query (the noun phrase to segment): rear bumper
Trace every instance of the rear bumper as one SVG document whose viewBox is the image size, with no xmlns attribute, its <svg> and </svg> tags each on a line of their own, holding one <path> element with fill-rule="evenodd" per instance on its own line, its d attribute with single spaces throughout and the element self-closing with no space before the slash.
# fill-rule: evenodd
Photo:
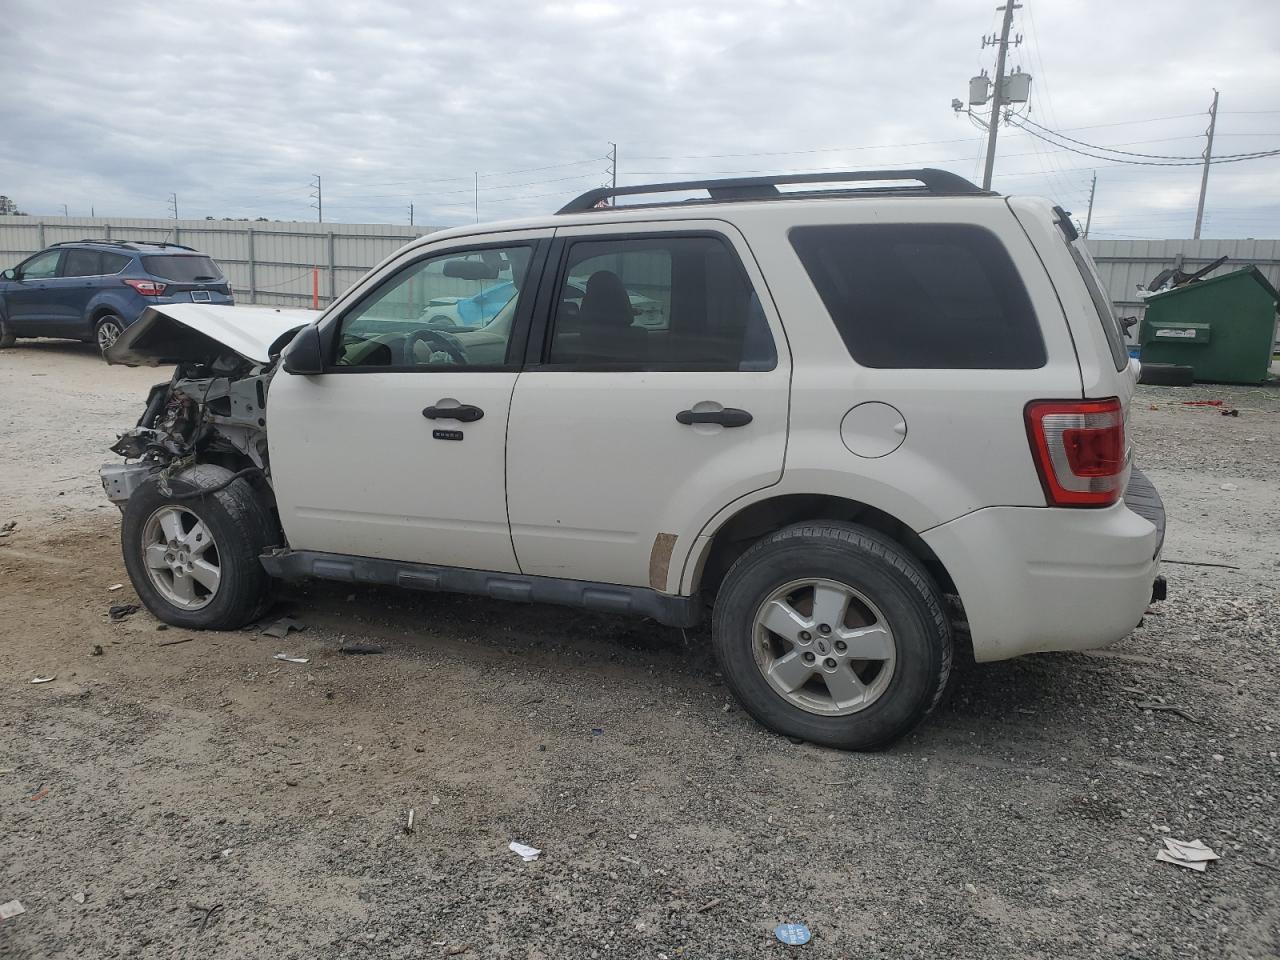
<svg viewBox="0 0 1280 960">
<path fill-rule="evenodd" d="M 977 661 L 999 660 L 1034 652 L 1089 649 L 1122 640 L 1137 625 L 1152 598 L 1165 529 L 1164 507 L 1153 485 L 1135 468 L 1124 501 L 1101 510 L 1015 507 L 989 507 L 933 528 L 922 535 L 953 577 L 968 619 Z"/>
</svg>

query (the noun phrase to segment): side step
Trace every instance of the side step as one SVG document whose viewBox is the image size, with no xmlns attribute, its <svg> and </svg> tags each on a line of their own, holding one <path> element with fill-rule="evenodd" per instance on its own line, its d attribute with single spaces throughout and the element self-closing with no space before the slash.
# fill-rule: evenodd
<svg viewBox="0 0 1280 960">
<path fill-rule="evenodd" d="M 259 557 L 269 575 L 283 579 L 297 579 L 308 576 L 327 580 L 395 586 L 409 589 L 475 595 L 516 602 L 555 604 L 614 613 L 644 616 L 673 627 L 692 627 L 702 620 L 702 606 L 698 598 L 667 595 L 647 588 L 545 577 L 528 576 L 307 551 L 279 550 Z"/>
</svg>

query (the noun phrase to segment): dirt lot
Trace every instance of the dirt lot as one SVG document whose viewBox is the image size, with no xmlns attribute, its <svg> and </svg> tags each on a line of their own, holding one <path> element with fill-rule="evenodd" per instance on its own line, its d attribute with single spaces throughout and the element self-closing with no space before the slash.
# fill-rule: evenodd
<svg viewBox="0 0 1280 960">
<path fill-rule="evenodd" d="M 1280 680 L 1275 669 L 1280 631 L 1280 390 L 1144 388 L 1136 405 L 1136 443 L 1171 513 L 1166 557 L 1239 567 L 1166 566 L 1171 598 L 1128 641 L 1097 655 L 1044 655 L 988 666 L 960 663 L 948 700 L 916 734 L 885 753 L 853 756 L 788 742 L 762 730 L 729 700 L 700 635 L 584 612 L 319 584 L 287 590 L 282 605 L 308 624 L 287 639 L 163 630 L 146 612 L 109 623 L 108 606 L 134 600 L 118 552 L 115 509 L 104 506 L 94 472 L 115 432 L 135 421 L 155 372 L 106 368 L 80 345 L 33 343 L 0 354 L 0 520 L 18 521 L 0 551 L 0 902 L 18 898 L 27 912 L 0 924 L 0 956 L 18 958 L 770 957 L 1272 957 L 1280 953 Z M 1162 836 L 1203 840 L 1223 856 L 1202 875 L 1154 860 Z M 770 932 L 779 921 L 805 921 L 815 936 L 807 947 L 782 947 Z M 343 639 L 384 644 L 383 656 L 341 656 Z M 513 839 L 545 850 L 530 864 L 506 849 Z M 1180 401 L 1223 397 L 1240 417 Z M 279 651 L 311 659 L 304 665 L 272 660 Z M 1139 709 L 1160 700 L 1190 714 Z"/>
</svg>

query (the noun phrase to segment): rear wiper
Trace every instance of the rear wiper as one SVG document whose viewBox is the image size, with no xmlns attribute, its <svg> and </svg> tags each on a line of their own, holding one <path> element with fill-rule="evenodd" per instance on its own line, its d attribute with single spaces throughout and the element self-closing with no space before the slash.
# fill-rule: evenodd
<svg viewBox="0 0 1280 960">
<path fill-rule="evenodd" d="M 207 281 L 211 281 L 219 279 L 219 278 L 212 276 L 196 276 L 193 278 L 195 282 Z"/>
</svg>

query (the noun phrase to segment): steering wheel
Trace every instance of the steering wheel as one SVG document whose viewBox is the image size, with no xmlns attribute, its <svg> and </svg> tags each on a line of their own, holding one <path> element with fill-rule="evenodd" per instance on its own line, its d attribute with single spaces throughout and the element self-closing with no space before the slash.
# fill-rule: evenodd
<svg viewBox="0 0 1280 960">
<path fill-rule="evenodd" d="M 412 363 L 415 355 L 415 347 L 419 341 L 426 342 L 433 352 L 440 351 L 444 352 L 452 358 L 456 364 L 467 365 L 467 360 L 462 345 L 451 335 L 435 329 L 424 329 L 416 330 L 407 337 L 405 349 L 407 357 Z"/>
</svg>

